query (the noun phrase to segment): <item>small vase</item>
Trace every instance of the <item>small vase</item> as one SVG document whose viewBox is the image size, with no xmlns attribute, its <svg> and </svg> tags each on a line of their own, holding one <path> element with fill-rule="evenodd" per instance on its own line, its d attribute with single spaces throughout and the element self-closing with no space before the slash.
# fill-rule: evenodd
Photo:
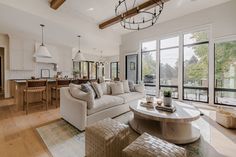
<svg viewBox="0 0 236 157">
<path fill-rule="evenodd" d="M 165 97 L 164 96 L 163 101 L 164 106 L 170 107 L 172 104 L 172 98 L 170 97 Z"/>
</svg>

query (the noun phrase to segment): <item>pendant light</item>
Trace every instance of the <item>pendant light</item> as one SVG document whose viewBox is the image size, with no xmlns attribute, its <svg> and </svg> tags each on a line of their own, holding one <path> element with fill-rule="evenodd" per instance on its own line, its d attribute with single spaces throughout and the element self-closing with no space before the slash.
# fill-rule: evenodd
<svg viewBox="0 0 236 157">
<path fill-rule="evenodd" d="M 38 49 L 37 50 L 34 55 L 34 57 L 45 58 L 52 58 L 52 57 L 46 46 L 44 44 L 44 35 L 43 28 L 46 26 L 42 24 L 40 24 L 40 25 L 42 29 L 42 42 Z"/>
<path fill-rule="evenodd" d="M 85 59 L 80 49 L 80 42 L 81 36 L 80 35 L 76 36 L 78 37 L 78 45 L 79 49 L 74 58 L 74 61 L 81 61 L 85 60 Z"/>
<path fill-rule="evenodd" d="M 104 67 L 103 61 L 104 63 L 103 55 L 103 51 L 99 52 L 101 53 L 101 57 L 100 55 L 98 66 L 101 68 Z"/>
</svg>

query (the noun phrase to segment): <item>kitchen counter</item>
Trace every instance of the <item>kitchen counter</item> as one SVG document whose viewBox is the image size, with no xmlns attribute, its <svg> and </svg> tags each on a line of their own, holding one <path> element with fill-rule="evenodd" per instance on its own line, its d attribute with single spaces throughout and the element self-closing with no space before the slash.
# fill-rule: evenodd
<svg viewBox="0 0 236 157">
<path fill-rule="evenodd" d="M 18 111 L 19 110 L 23 110 L 23 96 L 24 90 L 26 87 L 26 83 L 27 79 L 10 79 L 10 93 L 11 97 L 13 97 Z M 46 80 L 48 80 L 48 90 L 49 106 L 51 103 L 51 88 L 56 86 L 56 79 L 51 78 Z M 33 94 L 29 97 L 29 101 L 32 102 L 39 102 L 41 98 L 42 97 L 37 94 Z M 87 79 L 75 79 L 77 80 L 71 79 L 73 83 L 78 84 L 85 83 L 89 81 L 96 81 L 96 79 L 91 80 Z"/>
<path fill-rule="evenodd" d="M 23 96 L 24 90 L 26 87 L 26 83 L 27 79 L 11 79 L 10 82 L 10 93 L 12 98 L 13 96 L 16 106 L 17 110 L 23 110 Z M 51 102 L 51 88 L 56 86 L 56 80 L 54 79 L 48 79 L 48 92 L 49 106 Z M 29 98 L 29 102 L 40 102 L 41 98 L 40 94 L 32 94 Z"/>
</svg>

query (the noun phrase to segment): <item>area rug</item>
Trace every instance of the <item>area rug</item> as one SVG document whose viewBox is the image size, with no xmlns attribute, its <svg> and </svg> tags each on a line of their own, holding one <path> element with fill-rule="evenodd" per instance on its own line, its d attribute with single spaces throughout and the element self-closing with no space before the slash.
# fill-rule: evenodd
<svg viewBox="0 0 236 157">
<path fill-rule="evenodd" d="M 60 119 L 53 122 L 44 125 L 37 128 L 36 129 L 37 132 L 53 157 L 84 157 L 85 155 L 85 139 L 84 132 L 81 132 L 77 129 L 64 120 Z M 199 140 L 194 143 L 186 145 L 182 145 L 182 147 L 186 148 L 188 156 L 189 157 L 203 157 L 203 153 L 201 149 L 201 140 Z M 131 119 L 133 115 L 132 112 L 128 112 L 115 118 L 114 119 L 123 123 L 129 124 L 128 123 L 129 119 Z M 132 141 L 136 139 L 139 135 L 131 129 L 130 130 L 131 132 L 130 137 L 130 141 Z"/>
</svg>

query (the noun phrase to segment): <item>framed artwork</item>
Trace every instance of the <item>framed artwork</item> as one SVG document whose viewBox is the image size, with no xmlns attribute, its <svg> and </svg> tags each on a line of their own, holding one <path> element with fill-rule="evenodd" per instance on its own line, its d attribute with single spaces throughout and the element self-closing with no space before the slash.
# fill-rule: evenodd
<svg viewBox="0 0 236 157">
<path fill-rule="evenodd" d="M 41 69 L 41 78 L 50 78 L 50 70 L 48 69 Z"/>
<path fill-rule="evenodd" d="M 130 70 L 135 70 L 135 62 L 130 62 Z"/>
</svg>

